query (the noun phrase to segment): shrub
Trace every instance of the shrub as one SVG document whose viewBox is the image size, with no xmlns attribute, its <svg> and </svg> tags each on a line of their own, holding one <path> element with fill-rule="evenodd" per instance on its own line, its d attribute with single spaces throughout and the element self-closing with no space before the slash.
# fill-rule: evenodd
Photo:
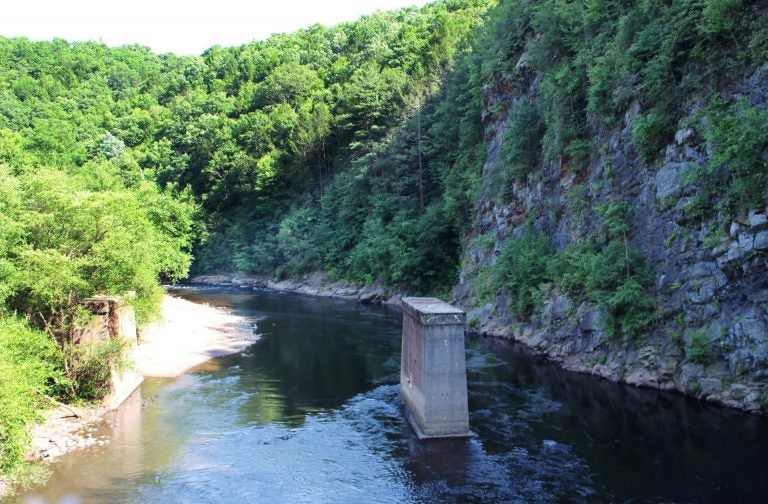
<svg viewBox="0 0 768 504">
<path fill-rule="evenodd" d="M 602 218 L 601 229 L 605 242 L 620 238 L 626 239 L 626 233 L 630 230 L 633 213 L 632 207 L 625 202 L 612 202 L 598 205 L 596 209 Z"/>
<path fill-rule="evenodd" d="M 731 216 L 749 209 L 764 206 L 768 192 L 768 165 L 765 154 L 768 149 L 768 131 L 765 127 L 768 122 L 768 110 L 761 110 L 748 105 L 745 100 L 741 100 L 728 107 L 716 100 L 712 105 L 711 119 L 712 127 L 706 132 L 706 138 L 714 145 L 714 151 L 705 170 L 700 175 L 700 181 L 704 183 L 707 196 L 721 195 L 723 186 L 727 188 L 724 197 L 712 198 L 713 201 L 721 200 L 719 206 Z"/>
<path fill-rule="evenodd" d="M 43 404 L 44 396 L 64 384 L 65 380 L 62 370 L 62 358 L 52 340 L 44 333 L 31 329 L 20 319 L 0 317 L 0 473 L 7 473 L 19 467 L 23 461 L 23 454 L 29 441 L 29 425 L 39 418 L 39 409 Z"/>
<path fill-rule="evenodd" d="M 121 338 L 114 338 L 106 341 L 66 345 L 63 352 L 67 363 L 67 375 L 72 384 L 70 389 L 71 399 L 79 399 L 87 401 L 97 401 L 104 398 L 111 390 L 111 368 L 122 369 L 128 364 L 124 359 L 129 342 Z"/>
<path fill-rule="evenodd" d="M 591 153 L 594 147 L 594 143 L 593 140 L 585 138 L 580 138 L 572 140 L 565 148 L 563 152 L 567 155 L 571 162 L 571 170 L 577 173 L 581 173 L 587 167 Z"/>
<path fill-rule="evenodd" d="M 638 278 L 634 276 L 629 276 L 619 283 L 611 294 L 607 296 L 604 303 L 611 315 L 609 322 L 609 330 L 615 334 L 627 335 L 633 338 L 640 338 L 655 322 L 653 311 L 655 307 L 655 300 L 646 294 L 643 286 L 638 282 Z"/>
<path fill-rule="evenodd" d="M 542 139 L 544 132 L 544 127 L 538 109 L 529 102 L 524 100 L 519 103 L 511 112 L 508 126 L 505 132 L 501 149 L 501 157 L 507 168 L 507 181 L 521 181 L 537 164 L 541 151 Z"/>
<path fill-rule="evenodd" d="M 691 334 L 690 341 L 686 349 L 686 354 L 689 360 L 698 364 L 707 365 L 711 364 L 713 360 L 713 356 L 710 337 L 706 334 L 700 331 L 696 331 Z"/>
<path fill-rule="evenodd" d="M 648 113 L 637 117 L 632 124 L 633 139 L 635 144 L 644 160 L 649 163 L 655 159 L 671 137 L 673 132 L 673 121 L 666 113 L 659 111 L 653 110 Z"/>
<path fill-rule="evenodd" d="M 84 181 L 54 169 L 42 169 L 16 176 L 0 165 L 0 266 L 3 278 L 0 300 L 8 310 L 27 315 L 36 323 L 49 327 L 60 335 L 64 333 L 81 301 L 97 293 L 118 294 L 128 291 L 136 292 L 137 320 L 145 323 L 157 308 L 161 289 L 157 282 L 160 276 L 173 280 L 185 277 L 191 258 L 187 251 L 192 238 L 194 205 L 190 202 L 178 201 L 147 183 L 133 189 L 93 192 L 86 189 Z"/>
<path fill-rule="evenodd" d="M 555 254 L 551 243 L 547 237 L 527 228 L 522 235 L 517 237 L 510 237 L 505 244 L 498 259 L 496 267 L 496 286 L 508 288 L 512 301 L 512 306 L 519 314 L 530 315 L 540 300 L 540 292 L 538 287 L 549 280 L 547 264 Z"/>
<path fill-rule="evenodd" d="M 473 298 L 472 306 L 479 307 L 495 301 L 496 295 L 498 290 L 495 271 L 493 267 L 487 265 L 483 265 L 478 268 L 476 279 L 473 284 Z"/>
<path fill-rule="evenodd" d="M 625 248 L 624 244 L 618 241 L 613 241 L 599 252 L 591 270 L 586 279 L 585 286 L 595 300 L 603 301 L 623 283 L 630 278 L 634 278 L 638 285 L 648 286 L 650 279 L 650 272 L 642 256 L 638 252 Z"/>
<path fill-rule="evenodd" d="M 653 297 L 646 293 L 651 283 L 651 273 L 641 255 L 635 251 L 625 248 L 623 241 L 613 241 L 599 251 L 593 244 L 574 244 L 550 259 L 548 267 L 549 275 L 562 291 L 572 296 L 584 298 L 605 308 L 609 316 L 606 322 L 606 329 L 616 335 L 622 335 L 637 338 L 652 327 L 656 320 L 654 313 L 656 303 Z"/>
<path fill-rule="evenodd" d="M 321 256 L 314 239 L 315 211 L 309 208 L 301 208 L 286 216 L 280 223 L 277 235 L 277 250 L 282 260 L 280 265 L 277 269 L 278 276 L 296 276 L 319 268 Z"/>
<path fill-rule="evenodd" d="M 702 12 L 702 24 L 700 28 L 703 33 L 711 35 L 718 35 L 728 33 L 734 28 L 737 23 L 735 11 L 744 4 L 743 0 L 709 0 L 706 4 Z"/>
</svg>

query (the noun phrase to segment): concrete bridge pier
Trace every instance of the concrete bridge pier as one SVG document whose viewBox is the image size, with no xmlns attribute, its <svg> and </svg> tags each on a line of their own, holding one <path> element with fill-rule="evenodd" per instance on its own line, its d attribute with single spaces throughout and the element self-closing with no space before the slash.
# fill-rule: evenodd
<svg viewBox="0 0 768 504">
<path fill-rule="evenodd" d="M 436 298 L 405 297 L 402 302 L 403 314 L 400 395 L 404 405 L 406 417 L 419 438 L 465 437 L 473 435 L 469 429 L 464 334 L 466 316 L 464 312 Z"/>
</svg>

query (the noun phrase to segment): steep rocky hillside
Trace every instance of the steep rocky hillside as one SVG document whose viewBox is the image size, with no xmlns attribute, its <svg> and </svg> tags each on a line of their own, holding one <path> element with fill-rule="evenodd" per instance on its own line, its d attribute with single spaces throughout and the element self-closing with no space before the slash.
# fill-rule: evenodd
<svg viewBox="0 0 768 504">
<path fill-rule="evenodd" d="M 768 156 L 765 132 L 768 106 L 768 65 L 744 63 L 739 46 L 731 44 L 726 56 L 740 62 L 723 74 L 702 76 L 697 93 L 683 83 L 696 69 L 695 56 L 684 55 L 674 89 L 687 94 L 677 102 L 670 129 L 655 150 L 643 152 L 641 125 L 655 104 L 639 93 L 628 97 L 612 122 L 588 117 L 584 135 L 586 155 L 546 155 L 547 139 L 535 131 L 532 168 L 509 176 L 520 156 L 520 138 L 539 128 L 535 120 L 520 121 L 530 110 L 547 111 L 545 86 L 551 70 L 535 64 L 529 45 L 519 44 L 511 66 L 493 74 L 483 87 L 483 126 L 487 156 L 471 232 L 465 241 L 460 279 L 453 295 L 468 309 L 472 331 L 515 338 L 572 370 L 599 375 L 614 381 L 671 390 L 755 412 L 768 408 L 768 201 L 765 184 Z M 724 204 L 733 191 L 738 155 L 752 149 L 755 155 L 748 163 L 757 197 Z M 755 5 L 744 16 L 765 16 Z M 731 173 L 717 179 L 718 170 Z M 529 40 L 541 36 L 527 32 Z"/>
</svg>

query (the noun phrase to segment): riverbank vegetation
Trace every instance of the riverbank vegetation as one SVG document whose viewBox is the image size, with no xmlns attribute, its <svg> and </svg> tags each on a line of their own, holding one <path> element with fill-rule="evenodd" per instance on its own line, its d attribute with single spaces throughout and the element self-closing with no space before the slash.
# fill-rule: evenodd
<svg viewBox="0 0 768 504">
<path fill-rule="evenodd" d="M 7 474 L 17 471 L 23 460 L 24 451 L 29 440 L 29 424 L 41 418 L 39 410 L 44 404 L 46 395 L 55 393 L 54 389 L 65 381 L 58 350 L 49 337 L 42 332 L 32 329 L 24 321 L 14 317 L 1 317 L 0 322 L 0 474 Z"/>
<path fill-rule="evenodd" d="M 83 301 L 94 294 L 136 294 L 125 298 L 135 306 L 138 320 L 146 321 L 155 315 L 162 290 L 158 282 L 160 278 L 178 279 L 186 273 L 191 258 L 189 251 L 192 235 L 195 204 L 177 195 L 160 192 L 154 184 L 142 183 L 129 187 L 102 162 L 98 175 L 42 166 L 0 166 L 0 355 L 2 359 L 0 442 L 0 468 L 7 470 L 20 465 L 23 447 L 28 438 L 27 423 L 37 417 L 37 409 L 53 399 L 67 401 L 98 400 L 109 390 L 110 366 L 120 357 L 121 348 L 113 342 L 85 345 L 73 345 L 72 336 L 90 317 L 83 307 Z"/>
</svg>

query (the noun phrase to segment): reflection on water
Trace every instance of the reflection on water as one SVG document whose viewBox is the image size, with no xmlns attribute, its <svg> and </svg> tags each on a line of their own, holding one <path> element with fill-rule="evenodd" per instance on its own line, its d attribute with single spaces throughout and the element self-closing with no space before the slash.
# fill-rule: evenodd
<svg viewBox="0 0 768 504">
<path fill-rule="evenodd" d="M 64 456 L 55 466 L 51 482 L 27 496 L 54 502 L 65 497 L 68 502 L 477 502 L 757 502 L 768 498 L 768 424 L 766 420 L 703 405 L 672 395 L 619 386 L 591 377 L 566 373 L 534 358 L 522 348 L 490 340 L 468 341 L 469 419 L 476 438 L 419 442 L 411 433 L 398 407 L 400 313 L 346 302 L 272 293 L 205 290 L 184 292 L 186 297 L 226 306 L 255 318 L 262 339 L 241 354 L 215 359 L 174 380 L 148 380 L 123 408 L 110 416 L 100 434 L 109 435 L 112 443 Z"/>
</svg>

